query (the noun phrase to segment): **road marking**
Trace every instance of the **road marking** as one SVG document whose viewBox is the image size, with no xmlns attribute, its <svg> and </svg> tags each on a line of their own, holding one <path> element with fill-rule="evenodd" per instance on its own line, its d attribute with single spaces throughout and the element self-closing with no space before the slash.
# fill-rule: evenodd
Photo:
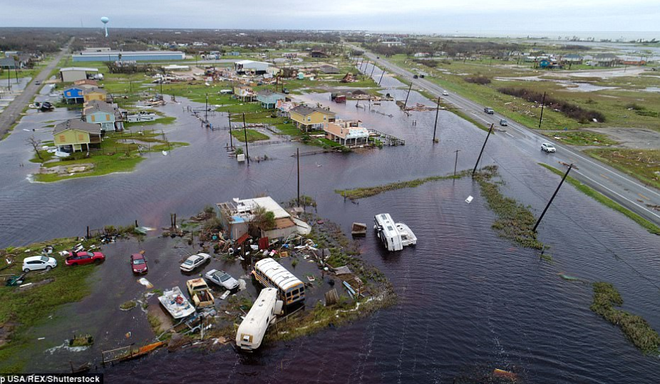
<svg viewBox="0 0 660 384">
<path fill-rule="evenodd" d="M 600 176 L 601 176 L 606 179 L 610 180 L 610 178 L 605 175 L 601 173 Z"/>
<path fill-rule="evenodd" d="M 505 131 L 504 133 L 515 139 L 515 137 L 511 134 L 510 133 Z"/>
<path fill-rule="evenodd" d="M 650 200 L 649 198 L 644 195 L 640 193 L 637 194 L 644 199 L 649 200 Z"/>
</svg>

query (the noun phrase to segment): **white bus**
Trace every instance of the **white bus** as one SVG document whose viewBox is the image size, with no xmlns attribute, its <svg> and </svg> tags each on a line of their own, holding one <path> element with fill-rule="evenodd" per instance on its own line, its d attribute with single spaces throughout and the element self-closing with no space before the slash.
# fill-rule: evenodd
<svg viewBox="0 0 660 384">
<path fill-rule="evenodd" d="M 296 277 L 277 262 L 271 258 L 266 258 L 257 262 L 252 273 L 259 282 L 265 287 L 277 288 L 280 299 L 287 305 L 305 300 L 305 288 L 303 282 Z"/>
<path fill-rule="evenodd" d="M 375 226 L 374 227 L 376 230 L 380 239 L 389 251 L 399 251 L 403 249 L 403 246 L 400 235 L 392 218 L 389 213 L 381 213 L 374 217 Z"/>
<path fill-rule="evenodd" d="M 243 350 L 252 351 L 258 348 L 261 344 L 268 326 L 272 323 L 276 316 L 280 314 L 282 309 L 282 301 L 277 300 L 278 293 L 276 288 L 264 288 L 238 328 L 236 336 L 236 346 Z"/>
</svg>

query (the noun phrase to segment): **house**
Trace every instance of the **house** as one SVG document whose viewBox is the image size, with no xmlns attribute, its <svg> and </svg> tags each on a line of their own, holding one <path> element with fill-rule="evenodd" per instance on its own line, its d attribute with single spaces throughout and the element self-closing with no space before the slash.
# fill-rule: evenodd
<svg viewBox="0 0 660 384">
<path fill-rule="evenodd" d="M 325 74 L 338 74 L 340 73 L 338 68 L 330 65 L 323 65 L 318 68 L 318 70 L 321 72 Z"/>
<path fill-rule="evenodd" d="M 266 62 L 261 62 L 249 60 L 241 60 L 234 63 L 234 68 L 237 74 L 242 74 L 251 73 L 257 75 L 261 75 L 266 74 L 271 64 Z"/>
<path fill-rule="evenodd" d="M 93 100 L 107 101 L 107 92 L 104 90 L 97 87 L 87 87 L 87 89 L 84 88 L 86 87 L 82 87 L 83 89 L 83 94 L 84 102 L 87 103 Z"/>
<path fill-rule="evenodd" d="M 244 102 L 253 102 L 256 96 L 252 88 L 253 87 L 245 86 L 234 86 L 233 88 L 234 98 L 238 99 Z"/>
<path fill-rule="evenodd" d="M 18 68 L 19 64 L 17 60 L 16 61 L 14 57 L 10 56 L 11 57 L 7 57 L 0 59 L 0 68 L 5 69 L 14 69 Z"/>
<path fill-rule="evenodd" d="M 79 80 L 83 80 L 87 79 L 95 74 L 96 74 L 100 71 L 96 68 L 74 67 L 69 67 L 60 69 L 60 78 L 62 82 L 73 82 Z"/>
<path fill-rule="evenodd" d="M 312 129 L 323 129 L 324 124 L 326 123 L 335 121 L 335 113 L 325 109 L 309 107 L 303 104 L 289 110 L 290 118 L 294 121 L 294 125 L 298 128 L 306 132 Z"/>
<path fill-rule="evenodd" d="M 583 60 L 582 56 L 575 54 L 569 54 L 562 57 L 561 61 L 564 62 L 568 64 L 580 64 L 584 61 Z"/>
<path fill-rule="evenodd" d="M 610 53 L 606 53 L 604 54 L 600 54 L 595 56 L 593 60 L 594 64 L 598 66 L 610 67 L 615 65 L 618 59 L 616 55 Z"/>
<path fill-rule="evenodd" d="M 289 118 L 290 116 L 290 110 L 296 107 L 298 105 L 295 103 L 290 101 L 282 100 L 278 100 L 276 104 L 277 115 L 281 117 L 284 117 Z"/>
<path fill-rule="evenodd" d="M 311 50 L 310 57 L 313 58 L 326 58 L 330 56 L 325 52 L 318 50 L 313 50 L 312 52 Z"/>
<path fill-rule="evenodd" d="M 68 152 L 72 152 L 81 151 L 85 148 L 89 152 L 91 145 L 100 145 L 102 138 L 102 133 L 99 125 L 85 122 L 78 119 L 70 119 L 55 126 L 53 133 L 54 137 L 54 143 L 59 151 Z"/>
<path fill-rule="evenodd" d="M 262 108 L 269 109 L 275 109 L 276 105 L 279 100 L 285 100 L 285 96 L 284 94 L 272 92 L 271 90 L 262 90 L 257 93 L 256 100 L 260 102 Z"/>
<path fill-rule="evenodd" d="M 297 234 L 304 235 L 310 233 L 311 227 L 305 222 L 293 217 L 276 202 L 270 196 L 251 199 L 240 199 L 236 198 L 229 202 L 221 203 L 216 204 L 219 210 L 219 216 L 224 228 L 228 228 L 230 238 L 234 240 L 240 239 L 248 234 L 249 227 L 250 223 L 254 223 L 258 211 L 271 212 L 274 220 L 272 229 L 258 228 L 261 238 L 266 237 L 269 239 L 282 239 Z"/>
<path fill-rule="evenodd" d="M 84 102 L 84 98 L 83 94 L 84 90 L 82 87 L 76 86 L 71 86 L 64 89 L 63 92 L 64 101 L 68 104 L 72 103 L 75 104 L 79 104 Z"/>
<path fill-rule="evenodd" d="M 83 119 L 87 122 L 97 124 L 101 127 L 101 131 L 104 132 L 110 130 L 119 131 L 123 130 L 123 116 L 116 104 L 110 104 L 103 101 L 93 100 L 85 104 L 83 111 Z"/>
<path fill-rule="evenodd" d="M 338 121 L 325 123 L 323 129 L 326 134 L 326 138 L 333 141 L 348 147 L 354 147 L 368 144 L 369 135 L 369 131 L 365 128 L 361 126 L 361 121 L 357 120 L 346 121 L 340 120 L 336 120 Z"/>
</svg>

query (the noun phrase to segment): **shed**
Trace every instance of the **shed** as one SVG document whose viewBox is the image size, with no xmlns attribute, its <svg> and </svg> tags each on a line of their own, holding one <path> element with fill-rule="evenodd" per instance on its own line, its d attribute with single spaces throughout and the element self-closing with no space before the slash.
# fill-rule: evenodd
<svg viewBox="0 0 660 384">
<path fill-rule="evenodd" d="M 60 77 L 63 82 L 73 82 L 79 80 L 84 80 L 88 79 L 88 74 L 95 74 L 99 72 L 99 70 L 95 68 L 79 67 L 68 67 L 60 69 Z"/>
</svg>

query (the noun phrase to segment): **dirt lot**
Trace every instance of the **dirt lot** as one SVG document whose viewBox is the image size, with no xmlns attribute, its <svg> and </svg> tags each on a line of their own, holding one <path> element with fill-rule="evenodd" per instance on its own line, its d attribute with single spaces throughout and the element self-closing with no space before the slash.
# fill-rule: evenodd
<svg viewBox="0 0 660 384">
<path fill-rule="evenodd" d="M 584 130 L 605 134 L 614 140 L 620 143 L 619 147 L 635 149 L 656 149 L 660 148 L 660 133 L 649 129 L 633 128 L 588 128 Z"/>
</svg>

